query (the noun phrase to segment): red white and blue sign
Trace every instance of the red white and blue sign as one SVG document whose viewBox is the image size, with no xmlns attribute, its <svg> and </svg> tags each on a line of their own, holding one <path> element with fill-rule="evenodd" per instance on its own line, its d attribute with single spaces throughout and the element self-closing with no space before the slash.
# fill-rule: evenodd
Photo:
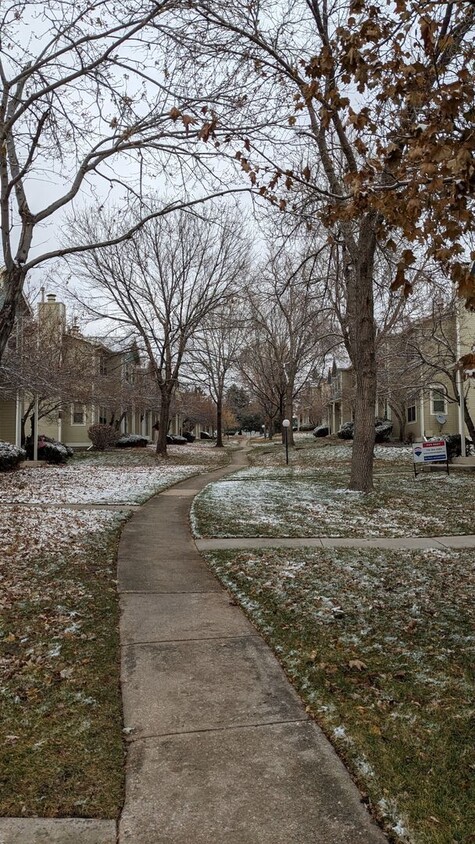
<svg viewBox="0 0 475 844">
<path fill-rule="evenodd" d="M 432 440 L 427 442 L 418 442 L 413 444 L 413 463 L 443 462 L 447 462 L 447 449 L 445 440 Z"/>
</svg>

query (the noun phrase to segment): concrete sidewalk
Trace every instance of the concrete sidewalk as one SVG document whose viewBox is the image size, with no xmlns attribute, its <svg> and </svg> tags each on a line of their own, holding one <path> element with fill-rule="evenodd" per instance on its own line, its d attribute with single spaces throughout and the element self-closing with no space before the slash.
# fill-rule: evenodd
<svg viewBox="0 0 475 844">
<path fill-rule="evenodd" d="M 204 564 L 189 531 L 189 510 L 192 497 L 207 484 L 246 464 L 245 453 L 237 452 L 230 467 L 183 482 L 147 502 L 125 526 L 119 549 L 119 588 L 121 595 L 122 682 L 125 726 L 129 736 L 126 776 L 126 800 L 119 826 L 119 844 L 298 844 L 383 844 L 387 838 L 371 820 L 350 777 L 323 734 L 309 718 L 270 650 Z"/>
</svg>

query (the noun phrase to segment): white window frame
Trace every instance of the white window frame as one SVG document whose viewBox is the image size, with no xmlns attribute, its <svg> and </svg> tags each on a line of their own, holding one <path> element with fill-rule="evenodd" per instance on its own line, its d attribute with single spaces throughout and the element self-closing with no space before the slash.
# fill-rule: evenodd
<svg viewBox="0 0 475 844">
<path fill-rule="evenodd" d="M 430 394 L 430 413 L 432 416 L 436 416 L 440 414 L 448 415 L 447 404 L 447 397 L 443 389 L 439 387 L 431 387 Z M 437 392 L 439 396 L 439 400 L 443 399 L 444 405 L 443 409 L 435 410 L 434 405 L 435 398 L 434 397 Z"/>
<path fill-rule="evenodd" d="M 86 406 L 79 402 L 73 402 L 71 405 L 71 426 L 84 426 L 86 423 Z M 82 410 L 82 422 L 76 422 L 75 420 L 76 408 L 81 406 Z"/>
</svg>

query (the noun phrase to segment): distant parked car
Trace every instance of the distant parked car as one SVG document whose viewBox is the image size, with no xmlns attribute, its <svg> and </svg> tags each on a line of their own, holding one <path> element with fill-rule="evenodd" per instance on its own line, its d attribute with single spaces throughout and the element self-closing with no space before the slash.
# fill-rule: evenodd
<svg viewBox="0 0 475 844">
<path fill-rule="evenodd" d="M 324 425 L 320 425 L 320 426 L 315 427 L 312 432 L 314 437 L 318 438 L 327 436 L 329 433 L 329 427 Z"/>
</svg>

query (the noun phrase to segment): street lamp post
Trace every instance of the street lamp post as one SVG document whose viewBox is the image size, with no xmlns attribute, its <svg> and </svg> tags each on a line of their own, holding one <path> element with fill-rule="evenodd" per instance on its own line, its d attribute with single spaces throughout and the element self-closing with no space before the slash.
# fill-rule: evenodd
<svg viewBox="0 0 475 844">
<path fill-rule="evenodd" d="M 288 429 L 290 425 L 290 420 L 288 419 L 283 419 L 282 421 L 282 425 L 284 429 L 285 448 L 286 456 L 286 464 L 288 465 L 289 461 L 288 452 Z"/>
</svg>

